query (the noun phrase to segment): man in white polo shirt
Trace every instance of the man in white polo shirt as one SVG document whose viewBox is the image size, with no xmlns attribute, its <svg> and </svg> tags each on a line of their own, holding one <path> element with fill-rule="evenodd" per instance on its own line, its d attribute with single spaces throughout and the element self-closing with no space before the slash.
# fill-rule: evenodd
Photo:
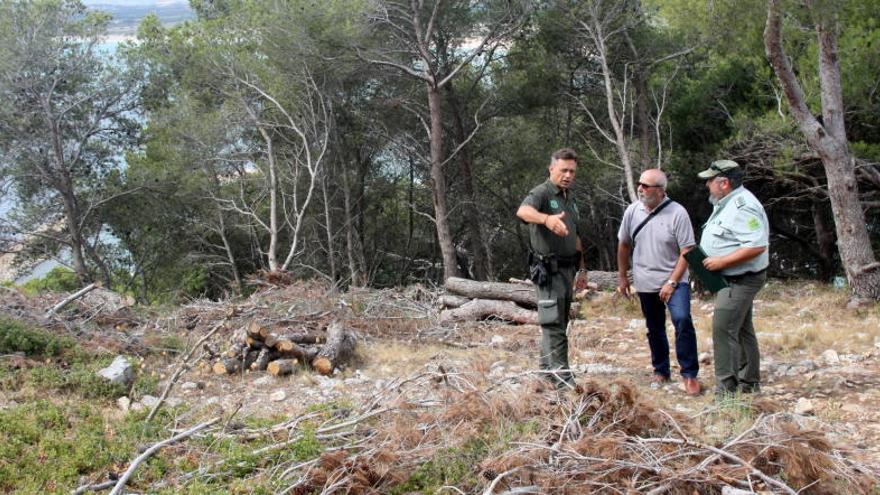
<svg viewBox="0 0 880 495">
<path fill-rule="evenodd" d="M 631 296 L 628 275 L 630 255 L 633 261 L 633 285 L 638 295 L 648 331 L 647 335 L 650 348 L 655 384 L 670 381 L 669 343 L 666 334 L 666 311 L 668 307 L 675 331 L 676 354 L 686 393 L 693 396 L 699 395 L 701 388 L 697 377 L 699 366 L 695 329 L 691 315 L 687 265 L 683 255 L 695 246 L 695 241 L 691 221 L 684 207 L 668 198 L 666 194 L 667 178 L 661 170 L 649 169 L 642 173 L 638 186 L 639 201 L 632 203 L 625 211 L 618 234 L 618 253 L 619 291 L 627 297 Z"/>
</svg>

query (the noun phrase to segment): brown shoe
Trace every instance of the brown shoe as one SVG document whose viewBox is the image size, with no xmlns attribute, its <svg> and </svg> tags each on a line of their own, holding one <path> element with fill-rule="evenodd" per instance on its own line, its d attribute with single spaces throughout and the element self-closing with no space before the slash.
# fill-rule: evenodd
<svg viewBox="0 0 880 495">
<path fill-rule="evenodd" d="M 683 377 L 683 381 L 685 390 L 688 396 L 699 396 L 701 392 L 701 386 L 699 382 L 696 378 L 690 377 Z"/>
<path fill-rule="evenodd" d="M 655 373 L 655 374 L 652 375 L 651 382 L 652 384 L 656 384 L 661 385 L 669 382 L 670 381 L 670 377 Z"/>
</svg>

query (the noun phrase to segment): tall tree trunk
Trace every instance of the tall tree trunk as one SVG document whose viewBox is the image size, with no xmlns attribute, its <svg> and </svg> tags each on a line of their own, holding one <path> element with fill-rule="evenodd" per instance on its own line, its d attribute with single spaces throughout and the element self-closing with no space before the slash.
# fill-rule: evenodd
<svg viewBox="0 0 880 495">
<path fill-rule="evenodd" d="M 93 262 L 100 273 L 103 286 L 109 289 L 112 285 L 112 279 L 110 271 L 106 263 L 97 251 L 96 247 L 83 240 L 84 251 Z M 99 241 L 96 238 L 96 243 Z M 100 232 L 101 228 L 97 230 Z"/>
<path fill-rule="evenodd" d="M 360 267 L 356 258 L 355 250 L 356 250 L 355 244 L 357 237 L 351 197 L 351 190 L 347 170 L 341 170 L 343 186 L 343 197 L 346 243 L 346 255 L 351 281 L 351 286 L 356 287 L 360 287 L 364 285 L 362 279 Z"/>
<path fill-rule="evenodd" d="M 269 270 L 274 272 L 279 270 L 279 266 L 277 256 L 279 231 L 278 220 L 278 200 L 277 171 L 272 137 L 261 123 L 256 113 L 246 101 L 242 103 L 260 134 L 266 146 L 266 155 L 268 170 L 267 178 L 269 182 L 267 186 L 268 190 L 270 203 L 269 208 L 269 225 L 268 229 L 269 239 L 269 246 L 266 254 Z"/>
<path fill-rule="evenodd" d="M 233 250 L 227 236 L 225 226 L 225 220 L 222 211 L 218 211 L 219 231 L 220 236 L 223 243 L 224 249 L 235 283 L 237 294 L 242 294 L 244 288 L 236 262 Z"/>
<path fill-rule="evenodd" d="M 819 123 L 809 110 L 804 94 L 782 46 L 781 14 L 778 0 L 770 0 L 764 38 L 767 55 L 781 83 L 792 112 L 809 145 L 820 155 L 825 170 L 838 241 L 838 249 L 854 298 L 880 299 L 880 265 L 874 256 L 867 231 L 864 214 L 860 201 L 853 160 L 849 151 L 844 124 L 844 113 L 837 48 L 837 21 L 825 11 L 815 17 L 819 46 L 819 75 L 821 87 L 823 122 Z M 812 8 L 812 2 L 808 2 L 807 7 Z"/>
<path fill-rule="evenodd" d="M 69 231 L 70 247 L 71 251 L 73 268 L 81 284 L 85 285 L 91 281 L 86 264 L 83 249 L 83 242 L 82 233 L 79 226 L 79 217 L 73 192 L 66 189 L 62 193 L 66 224 Z"/>
<path fill-rule="evenodd" d="M 430 147 L 431 169 L 432 191 L 437 238 L 444 266 L 444 280 L 453 277 L 459 277 L 459 272 L 448 217 L 447 188 L 443 165 L 443 135 L 441 98 L 438 86 L 427 84 L 430 119 Z"/>
<path fill-rule="evenodd" d="M 333 236 L 332 219 L 327 184 L 327 175 L 323 174 L 321 180 L 321 187 L 324 206 L 325 228 L 327 239 L 327 254 L 330 267 L 330 276 L 333 284 L 335 288 L 337 281 L 337 272 L 334 245 L 333 244 Z"/>
<path fill-rule="evenodd" d="M 55 157 L 55 165 L 60 173 L 58 179 L 52 180 L 52 176 L 49 172 L 44 173 L 46 179 L 52 181 L 57 191 L 61 195 L 69 237 L 69 242 L 74 270 L 81 284 L 85 285 L 91 281 L 85 261 L 83 250 L 83 241 L 78 208 L 72 179 L 66 162 L 62 140 L 62 132 L 57 119 L 52 113 L 50 102 L 44 101 L 44 112 L 47 119 L 51 124 L 50 129 L 52 136 L 52 144 Z"/>
<path fill-rule="evenodd" d="M 818 199 L 814 199 L 812 207 L 812 215 L 819 255 L 820 271 L 819 275 L 822 280 L 826 281 L 830 280 L 833 275 L 834 265 L 833 259 L 834 243 L 834 237 L 831 226 L 829 226 L 825 216 L 826 208 L 824 202 Z"/>
<path fill-rule="evenodd" d="M 478 280 L 487 280 L 487 256 L 482 238 L 483 229 L 480 214 L 468 215 L 468 220 L 466 224 L 470 249 L 474 259 L 474 278 Z M 471 212 L 478 211 L 474 185 L 472 161 L 469 146 L 465 144 L 459 152 L 460 171 L 462 176 L 465 199 Z M 456 136 L 459 143 L 463 143 L 468 137 L 468 133 L 465 128 L 461 112 L 461 106 L 453 85 L 450 81 L 447 88 Z"/>
<path fill-rule="evenodd" d="M 651 149 L 652 136 L 647 101 L 647 91 L 646 76 L 642 67 L 636 67 L 634 78 L 634 88 L 636 96 L 636 119 L 639 133 L 640 149 L 641 149 L 640 158 L 641 165 L 643 170 L 651 168 L 652 164 L 650 148 Z"/>
<path fill-rule="evenodd" d="M 608 64 L 608 49 L 605 42 L 604 28 L 594 14 L 592 25 L 588 28 L 593 34 L 598 58 L 601 66 L 608 117 L 614 132 L 615 144 L 623 169 L 625 182 L 630 202 L 638 201 L 634 178 L 634 173 L 631 161 L 630 153 L 625 132 L 623 115 L 618 113 L 615 107 L 615 93 L 611 77 L 611 70 Z"/>
</svg>

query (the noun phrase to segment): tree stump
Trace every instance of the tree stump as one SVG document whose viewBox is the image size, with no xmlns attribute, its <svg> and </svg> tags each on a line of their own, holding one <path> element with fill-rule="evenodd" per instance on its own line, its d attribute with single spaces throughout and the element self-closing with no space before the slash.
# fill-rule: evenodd
<svg viewBox="0 0 880 495">
<path fill-rule="evenodd" d="M 277 376 L 282 376 L 290 374 L 295 370 L 298 363 L 297 359 L 279 359 L 268 363 L 267 372 L 272 375 Z"/>
<path fill-rule="evenodd" d="M 330 375 L 336 366 L 350 357 L 354 350 L 356 342 L 356 336 L 353 331 L 345 329 L 340 322 L 334 321 L 327 327 L 327 342 L 322 346 L 317 355 L 311 362 L 313 368 L 320 373 L 324 375 Z"/>
</svg>

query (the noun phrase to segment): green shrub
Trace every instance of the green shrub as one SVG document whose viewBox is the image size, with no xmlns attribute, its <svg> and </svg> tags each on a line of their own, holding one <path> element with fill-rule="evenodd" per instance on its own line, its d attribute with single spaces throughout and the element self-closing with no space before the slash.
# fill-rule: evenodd
<svg viewBox="0 0 880 495">
<path fill-rule="evenodd" d="M 58 356 L 64 348 L 73 345 L 68 339 L 61 338 L 43 330 L 33 329 L 17 321 L 0 316 L 0 354 L 8 354 L 21 352 L 29 356 Z"/>
<path fill-rule="evenodd" d="M 86 402 L 67 402 L 57 403 L 40 400 L 0 410 L 0 493 L 68 493 L 78 485 L 80 476 L 116 470 L 136 454 L 138 445 L 154 443 L 166 434 L 160 426 L 144 424 L 141 417 L 132 414 L 123 419 L 111 420 L 105 417 L 100 406 Z M 155 461 L 150 460 L 138 474 L 139 479 L 150 479 Z M 160 454 L 157 466 L 166 461 Z"/>
<path fill-rule="evenodd" d="M 59 266 L 53 269 L 42 278 L 34 279 L 28 281 L 20 286 L 27 293 L 33 295 L 48 292 L 69 292 L 74 291 L 80 288 L 81 284 L 78 278 L 74 272 L 67 268 Z"/>
</svg>

